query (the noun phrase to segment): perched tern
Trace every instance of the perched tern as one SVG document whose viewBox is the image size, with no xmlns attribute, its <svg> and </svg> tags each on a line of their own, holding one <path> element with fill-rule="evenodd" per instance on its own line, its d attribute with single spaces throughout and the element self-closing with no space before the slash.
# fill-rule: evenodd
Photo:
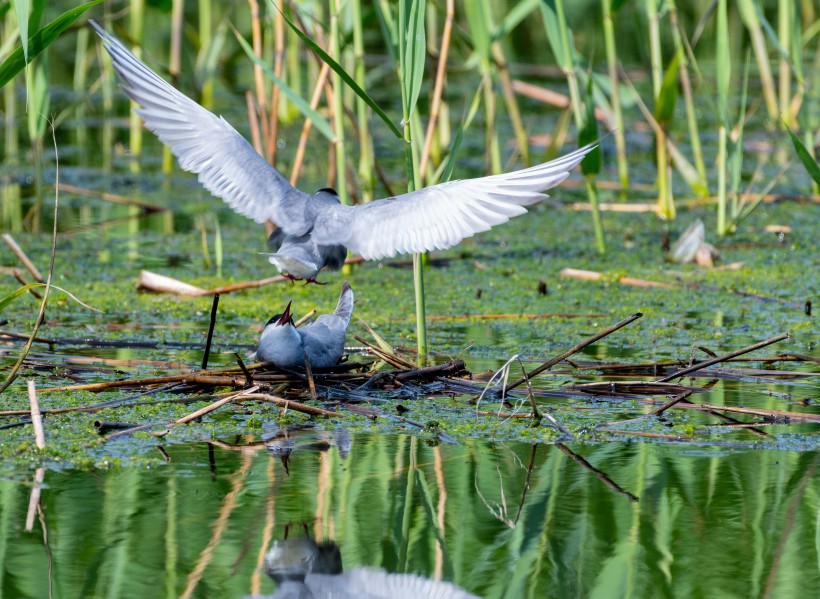
<svg viewBox="0 0 820 599">
<path fill-rule="evenodd" d="M 348 248 L 368 260 L 449 248 L 464 239 L 527 212 L 526 207 L 547 197 L 541 192 L 560 184 L 596 145 L 591 144 L 550 162 L 510 173 L 442 183 L 401 195 L 352 206 L 342 205 L 333 190 L 323 189 L 311 195 L 295 188 L 252 147 L 224 118 L 216 116 L 171 86 L 131 53 L 120 41 L 91 21 L 113 61 L 114 69 L 122 81 L 122 90 L 140 107 L 136 110 L 147 126 L 177 157 L 182 168 L 198 175 L 199 182 L 214 195 L 220 197 L 235 211 L 259 223 L 270 221 L 279 227 L 269 242 L 275 253 L 268 254 L 269 261 L 291 277 L 313 281 L 323 266 L 340 267 Z"/>
<path fill-rule="evenodd" d="M 257 351 L 251 358 L 260 361 L 273 362 L 278 368 L 291 369 L 304 366 L 306 353 L 312 368 L 323 368 L 336 365 L 343 354 L 346 331 L 352 315 L 354 296 L 349 283 L 343 282 L 337 306 L 333 314 L 322 314 L 312 323 L 298 328 L 294 326 L 290 311 L 290 301 L 282 314 L 277 314 L 268 321 L 262 333 Z"/>
</svg>

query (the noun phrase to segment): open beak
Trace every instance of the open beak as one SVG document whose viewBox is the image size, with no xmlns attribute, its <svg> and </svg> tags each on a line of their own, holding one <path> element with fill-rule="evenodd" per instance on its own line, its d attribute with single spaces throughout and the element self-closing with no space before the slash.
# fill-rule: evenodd
<svg viewBox="0 0 820 599">
<path fill-rule="evenodd" d="M 291 321 L 292 316 L 290 310 L 292 301 L 287 304 L 284 312 L 276 323 L 277 326 L 283 326 L 287 324 Z"/>
</svg>

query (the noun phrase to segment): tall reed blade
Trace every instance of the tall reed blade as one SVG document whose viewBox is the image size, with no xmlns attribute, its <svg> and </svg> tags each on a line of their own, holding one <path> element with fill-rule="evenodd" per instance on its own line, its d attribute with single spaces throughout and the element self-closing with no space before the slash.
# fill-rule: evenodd
<svg viewBox="0 0 820 599">
<path fill-rule="evenodd" d="M 130 158 L 129 165 L 131 172 L 135 173 L 140 171 L 139 160 L 142 148 L 142 121 L 136 110 L 139 106 L 131 100 L 131 109 L 129 113 L 129 154 Z M 130 0 L 129 11 L 131 41 L 135 44 L 131 49 L 133 53 L 138 59 L 142 57 L 142 50 L 144 27 L 144 0 Z"/>
<path fill-rule="evenodd" d="M 426 43 L 424 18 L 426 9 L 426 0 L 400 0 L 398 10 L 398 50 L 400 70 L 400 82 L 402 93 L 403 121 L 406 160 L 407 190 L 412 191 L 421 187 L 420 174 L 418 170 L 418 155 L 413 153 L 411 120 L 415 117 L 415 110 L 423 79 Z M 413 262 L 418 357 L 420 364 L 426 362 L 428 349 L 426 329 L 426 314 L 422 256 L 414 253 Z"/>
<path fill-rule="evenodd" d="M 677 60 L 679 64 L 678 71 L 678 78 L 680 82 L 680 87 L 683 93 L 689 133 L 689 139 L 692 149 L 693 158 L 699 179 L 693 189 L 698 195 L 705 196 L 709 194 L 705 164 L 703 157 L 697 117 L 697 110 L 694 99 L 691 81 L 689 75 L 689 66 L 683 40 L 683 35 L 678 22 L 678 12 L 673 0 L 668 0 L 670 21 Z"/>
<path fill-rule="evenodd" d="M 370 113 L 366 103 L 362 98 L 356 97 L 356 110 L 359 144 L 359 163 L 358 170 L 361 187 L 361 201 L 366 203 L 374 199 L 375 183 L 373 146 L 370 132 L 369 121 Z M 351 0 L 350 4 L 353 29 L 354 77 L 357 83 L 361 88 L 365 90 L 364 37 L 362 22 L 361 0 Z"/>
<path fill-rule="evenodd" d="M 16 75 L 22 71 L 27 63 L 26 52 L 30 61 L 52 43 L 61 33 L 67 29 L 88 9 L 103 2 L 105 0 L 92 0 L 92 1 L 69 10 L 63 13 L 29 38 L 25 52 L 22 46 L 13 51 L 0 65 L 0 87 L 4 86 Z"/>
<path fill-rule="evenodd" d="M 729 50 L 727 6 L 727 0 L 719 0 L 717 10 L 716 53 L 716 75 L 717 79 L 719 130 L 719 142 L 717 166 L 718 170 L 718 208 L 717 229 L 718 235 L 723 236 L 728 232 L 727 209 L 727 183 L 728 157 L 727 153 L 728 131 L 728 109 L 729 89 L 731 77 L 731 63 Z"/>
<path fill-rule="evenodd" d="M 737 0 L 738 11 L 749 33 L 751 45 L 754 51 L 758 69 L 758 73 L 765 103 L 771 126 L 778 122 L 778 105 L 774 82 L 762 27 L 755 0 Z"/>
<path fill-rule="evenodd" d="M 576 126 L 580 134 L 588 120 L 582 111 L 583 104 L 579 89 L 574 56 L 575 50 L 570 31 L 565 15 L 563 0 L 545 0 L 541 6 L 548 39 L 559 66 L 566 75 L 570 94 L 571 105 Z M 592 214 L 597 250 L 601 253 L 606 251 L 605 240 L 598 203 L 597 189 L 592 180 L 588 177 L 586 186 Z M 592 113 L 594 122 L 594 109 L 591 90 L 591 75 L 588 83 L 589 95 L 587 105 L 587 114 Z"/>
<path fill-rule="evenodd" d="M 603 27 L 609 77 L 611 90 L 610 95 L 614 119 L 614 132 L 619 179 L 624 192 L 629 186 L 628 164 L 626 154 L 625 132 L 620 94 L 620 86 L 618 74 L 618 65 L 617 48 L 615 39 L 613 15 L 615 0 L 601 0 L 603 11 Z M 619 6 L 624 2 L 617 2 Z"/>
</svg>

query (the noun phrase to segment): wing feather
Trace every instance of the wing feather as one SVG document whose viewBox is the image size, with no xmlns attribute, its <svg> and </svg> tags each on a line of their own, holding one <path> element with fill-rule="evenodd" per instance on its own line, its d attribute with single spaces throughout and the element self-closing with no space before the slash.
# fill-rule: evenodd
<svg viewBox="0 0 820 599">
<path fill-rule="evenodd" d="M 510 173 L 440 184 L 399 196 L 356 206 L 327 206 L 328 210 L 315 225 L 313 235 L 317 242 L 324 244 L 342 244 L 356 252 L 366 259 L 378 259 L 402 254 L 449 248 L 465 238 L 487 230 L 527 211 L 526 207 L 547 197 L 541 192 L 558 185 L 568 177 L 570 171 L 594 148 L 593 143 L 550 162 Z"/>
<path fill-rule="evenodd" d="M 115 71 L 122 81 L 122 89 L 140 108 L 136 110 L 145 124 L 164 144 L 168 145 L 183 169 L 196 173 L 201 184 L 213 194 L 224 200 L 234 211 L 260 223 L 271 220 L 289 234 L 302 235 L 311 228 L 315 214 L 309 195 L 295 189 L 283 176 L 264 160 L 242 136 L 224 119 L 215 115 L 175 89 L 134 56 L 121 42 L 92 21 L 91 25 L 95 28 L 112 60 Z"/>
</svg>

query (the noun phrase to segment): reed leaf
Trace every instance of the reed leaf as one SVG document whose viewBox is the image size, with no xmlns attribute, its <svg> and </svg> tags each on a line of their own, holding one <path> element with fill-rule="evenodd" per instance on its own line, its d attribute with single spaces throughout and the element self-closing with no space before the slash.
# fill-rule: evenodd
<svg viewBox="0 0 820 599">
<path fill-rule="evenodd" d="M 28 40 L 28 24 L 31 7 L 29 0 L 16 0 L 13 2 L 17 19 L 20 39 L 23 40 Z M 28 64 L 28 46 L 23 44 L 24 60 L 25 64 Z"/>
<path fill-rule="evenodd" d="M 562 33 L 564 29 L 558 15 L 556 6 L 554 0 L 545 0 L 540 6 L 546 30 L 546 36 L 557 64 L 566 72 L 573 67 L 571 53 L 563 42 L 563 37 Z"/>
<path fill-rule="evenodd" d="M 521 0 L 511 7 L 500 24 L 496 26 L 490 39 L 494 42 L 499 40 L 513 30 L 527 18 L 534 10 L 538 8 L 543 0 Z"/>
<path fill-rule="evenodd" d="M 789 53 L 789 49 L 783 46 L 777 32 L 766 18 L 762 8 L 759 2 L 752 2 L 757 13 L 757 17 L 762 27 L 763 31 L 781 60 L 785 61 L 792 70 L 794 70 L 794 66 Z M 796 36 L 799 41 L 800 36 Z"/>
<path fill-rule="evenodd" d="M 17 298 L 25 293 L 29 290 L 36 287 L 43 286 L 39 283 L 33 283 L 22 286 L 13 292 L 0 299 L 0 313 Z"/>
<path fill-rule="evenodd" d="M 92 0 L 92 1 L 69 10 L 63 13 L 33 35 L 28 41 L 25 53 L 22 45 L 9 55 L 0 66 L 0 87 L 5 86 L 10 80 L 24 69 L 28 60 L 32 60 L 57 39 L 59 35 L 67 29 L 85 12 L 90 8 L 103 2 L 105 0 Z"/>
<path fill-rule="evenodd" d="M 420 92 L 424 74 L 426 41 L 424 20 L 426 7 L 426 2 L 422 0 L 413 0 L 410 7 L 405 38 L 404 56 L 402 71 L 402 86 L 406 93 L 407 111 L 409 115 L 413 113 Z"/>
<path fill-rule="evenodd" d="M 728 123 L 728 108 L 729 92 L 731 77 L 731 58 L 729 52 L 729 43 L 727 9 L 726 0 L 720 0 L 717 11 L 716 68 L 717 87 L 718 97 L 718 112 L 721 121 L 724 125 Z"/>
<path fill-rule="evenodd" d="M 660 125 L 664 126 L 672 121 L 677 103 L 678 99 L 680 59 L 680 55 L 676 53 L 668 65 L 664 75 L 656 103 L 655 108 L 655 118 Z"/>
<path fill-rule="evenodd" d="M 376 102 L 357 84 L 352 76 L 336 61 L 326 52 L 283 14 L 284 21 L 309 48 L 314 52 L 336 73 L 340 76 L 347 86 L 351 88 L 356 95 L 366 102 L 398 138 L 403 138 L 403 134 Z"/>
<path fill-rule="evenodd" d="M 820 166 L 812 156 L 807 148 L 796 134 L 791 130 L 793 129 L 787 127 L 787 131 L 794 147 L 796 153 L 801 162 L 808 173 L 812 178 L 816 184 L 820 185 Z"/>
<path fill-rule="evenodd" d="M 48 76 L 48 57 L 47 53 L 29 67 L 31 75 L 27 79 L 27 84 L 29 103 L 27 114 L 28 133 L 31 140 L 37 140 L 42 138 L 45 132 L 49 109 L 50 100 Z"/>
<path fill-rule="evenodd" d="M 751 61 L 751 55 L 747 52 L 745 64 L 740 106 L 740 113 L 738 120 L 737 129 L 738 133 L 736 141 L 732 142 L 729 149 L 729 163 L 731 171 L 731 189 L 736 198 L 740 190 L 742 170 L 743 152 L 743 136 L 746 118 L 746 109 L 747 105 L 749 76 Z M 736 212 L 733 216 L 737 216 Z"/>
<path fill-rule="evenodd" d="M 589 76 L 587 80 L 584 119 L 583 125 L 580 130 L 578 143 L 580 147 L 584 146 L 597 140 L 599 135 L 593 98 L 593 77 Z M 581 163 L 581 170 L 585 176 L 591 176 L 596 175 L 600 172 L 601 164 L 601 150 L 599 145 L 584 158 Z"/>
<path fill-rule="evenodd" d="M 255 54 L 252 47 L 234 27 L 233 31 L 240 45 L 249 58 L 254 62 L 273 83 L 277 85 L 282 92 L 299 110 L 305 117 L 309 119 L 320 133 L 331 142 L 335 141 L 336 135 L 327 120 L 314 110 L 310 106 L 304 99 L 283 80 L 275 74 L 272 68 L 264 61 Z"/>
</svg>

